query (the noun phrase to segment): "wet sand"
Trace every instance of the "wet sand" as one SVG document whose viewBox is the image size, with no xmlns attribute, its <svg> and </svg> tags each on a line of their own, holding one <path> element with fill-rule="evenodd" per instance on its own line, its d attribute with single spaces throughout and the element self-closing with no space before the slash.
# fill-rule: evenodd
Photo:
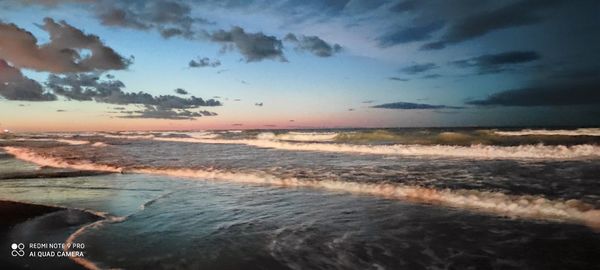
<svg viewBox="0 0 600 270">
<path fill-rule="evenodd" d="M 4 235 L 13 227 L 17 224 L 21 223 L 29 219 L 49 213 L 57 211 L 62 209 L 57 207 L 53 207 L 41 205 L 23 203 L 8 201 L 0 201 L 0 216 L 2 217 L 0 220 L 0 233 Z"/>
<path fill-rule="evenodd" d="M 0 175 L 0 180 L 9 179 L 17 179 L 40 178 L 61 178 L 70 177 L 93 176 L 110 174 L 109 172 L 97 171 L 89 170 L 91 171 L 86 171 L 74 170 L 76 171 L 68 170 L 46 169 L 37 171 L 9 173 Z"/>
</svg>

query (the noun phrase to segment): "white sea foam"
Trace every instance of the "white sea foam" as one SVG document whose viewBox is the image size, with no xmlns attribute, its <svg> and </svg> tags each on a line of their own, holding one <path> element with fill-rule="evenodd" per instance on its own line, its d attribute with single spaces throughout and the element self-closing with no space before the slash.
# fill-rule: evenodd
<svg viewBox="0 0 600 270">
<path fill-rule="evenodd" d="M 218 137 L 219 135 L 215 133 L 211 132 L 190 132 L 186 133 L 183 133 L 193 138 L 204 139 L 210 139 Z"/>
<path fill-rule="evenodd" d="M 116 172 L 120 172 L 123 170 L 118 167 L 89 163 L 73 161 L 67 161 L 59 158 L 49 157 L 44 156 L 37 153 L 27 148 L 11 147 L 3 147 L 4 151 L 14 156 L 19 159 L 37 164 L 41 166 L 58 167 L 70 168 L 80 170 L 92 170 L 101 171 Z"/>
<path fill-rule="evenodd" d="M 152 135 L 124 135 L 106 134 L 102 134 L 103 137 L 109 138 L 128 139 L 152 139 L 156 136 Z"/>
<path fill-rule="evenodd" d="M 109 146 L 105 143 L 101 142 L 96 142 L 91 145 L 94 147 L 104 147 Z"/>
<path fill-rule="evenodd" d="M 503 193 L 472 190 L 466 190 L 436 189 L 405 185 L 349 182 L 323 179 L 319 180 L 314 180 L 291 178 L 281 178 L 265 173 L 230 172 L 218 170 L 179 169 L 157 168 L 139 168 L 126 171 L 134 173 L 166 175 L 178 177 L 218 180 L 233 182 L 272 185 L 287 187 L 307 187 L 371 195 L 394 199 L 418 202 L 434 203 L 446 206 L 466 209 L 498 215 L 526 218 L 565 221 L 584 224 L 595 229 L 600 229 L 600 211 L 592 206 L 577 200 L 550 200 L 540 196 L 530 195 L 508 195 Z M 30 149 L 24 148 L 4 147 L 6 151 L 20 159 L 47 166 L 64 167 L 78 169 L 82 168 L 111 171 L 123 171 L 119 168 L 82 162 L 68 162 L 54 158 L 50 159 L 39 155 Z"/>
<path fill-rule="evenodd" d="M 63 139 L 57 139 L 54 141 L 65 143 L 71 145 L 83 145 L 91 143 L 89 141 L 81 140 Z"/>
<path fill-rule="evenodd" d="M 258 147 L 297 151 L 309 151 L 366 154 L 400 155 L 405 156 L 443 156 L 448 157 L 502 159 L 565 159 L 588 158 L 600 158 L 600 146 L 586 144 L 582 145 L 567 146 L 531 145 L 509 146 L 476 145 L 466 146 L 438 145 L 362 145 L 327 143 L 298 143 L 278 141 L 262 140 L 234 140 L 212 139 L 177 138 L 155 138 L 153 140 L 195 143 L 218 144 L 243 144 Z"/>
<path fill-rule="evenodd" d="M 14 141 L 36 141 L 53 142 L 51 141 L 63 143 L 71 145 L 82 145 L 91 143 L 89 141 L 81 140 L 63 139 L 43 138 L 16 138 L 18 139 L 14 139 Z"/>
<path fill-rule="evenodd" d="M 600 128 L 580 128 L 573 130 L 558 130 L 536 129 L 525 129 L 518 131 L 494 131 L 495 134 L 503 136 L 527 136 L 531 135 L 554 136 L 600 136 Z"/>
<path fill-rule="evenodd" d="M 315 142 L 320 141 L 332 141 L 339 134 L 331 132 L 289 132 L 281 134 L 277 134 L 270 132 L 264 132 L 257 135 L 257 139 L 262 140 L 274 140 L 293 141 L 306 142 L 311 141 Z"/>
<path fill-rule="evenodd" d="M 101 226 L 106 223 L 113 223 L 120 222 L 124 221 L 126 217 L 110 216 L 104 213 L 99 213 L 98 215 L 103 218 L 95 222 L 86 225 L 81 227 L 69 236 L 65 241 L 63 248 L 64 252 L 68 252 L 77 238 L 83 234 L 87 229 L 92 228 L 96 228 Z M 83 257 L 69 257 L 72 261 L 82 266 L 87 269 L 94 270 L 103 269 L 90 260 Z"/>
</svg>

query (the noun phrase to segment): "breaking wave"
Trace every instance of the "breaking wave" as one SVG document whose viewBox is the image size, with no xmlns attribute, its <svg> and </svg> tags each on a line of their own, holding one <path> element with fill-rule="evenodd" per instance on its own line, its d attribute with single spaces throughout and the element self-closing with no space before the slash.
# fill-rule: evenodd
<svg viewBox="0 0 600 270">
<path fill-rule="evenodd" d="M 331 141 L 335 139 L 338 133 L 330 132 L 289 132 L 280 134 L 276 134 L 271 132 L 265 132 L 257 135 L 257 139 L 262 140 L 272 140 L 293 141 L 308 142 L 327 141 Z"/>
<path fill-rule="evenodd" d="M 215 133 L 209 132 L 189 132 L 185 134 L 193 138 L 204 139 L 210 139 L 218 137 L 219 135 Z"/>
<path fill-rule="evenodd" d="M 361 145 L 330 143 L 296 143 L 280 141 L 258 140 L 234 140 L 212 139 L 177 138 L 161 138 L 157 137 L 153 140 L 164 141 L 194 143 L 217 144 L 240 144 L 258 147 L 297 151 L 310 151 L 344 153 L 369 154 L 395 155 L 410 156 L 437 156 L 466 158 L 511 159 L 566 159 L 589 158 L 600 158 L 600 146 L 587 144 L 568 146 L 559 145 L 555 146 L 547 145 L 491 146 L 493 145 L 476 145 L 464 146 L 442 145 Z"/>
<path fill-rule="evenodd" d="M 495 134 L 503 136 L 529 136 L 533 135 L 546 136 L 600 136 L 600 128 L 580 128 L 573 130 L 557 130 L 535 129 L 526 129 L 518 131 L 494 131 Z"/>
<path fill-rule="evenodd" d="M 101 142 L 96 142 L 91 145 L 94 147 L 104 147 L 109 146 L 105 143 Z"/>
<path fill-rule="evenodd" d="M 14 141 L 27 142 L 27 141 L 46 142 L 57 142 L 72 145 L 83 145 L 91 143 L 89 141 L 81 140 L 62 139 L 44 138 L 16 138 L 18 139 L 14 139 Z"/>
<path fill-rule="evenodd" d="M 79 170 L 99 171 L 114 172 L 122 172 L 122 169 L 118 167 L 96 164 L 92 163 L 69 161 L 58 158 L 49 157 L 43 156 L 31 150 L 26 148 L 12 147 L 3 147 L 5 152 L 14 156 L 19 159 L 37 164 L 37 165 L 44 166 L 65 168 L 69 168 Z"/>
<path fill-rule="evenodd" d="M 90 142 L 89 141 L 79 140 L 61 139 L 56 139 L 55 141 L 68 144 L 71 145 L 81 145 L 90 144 Z"/>
<path fill-rule="evenodd" d="M 124 135 L 106 134 L 102 134 L 103 137 L 107 138 L 126 139 L 152 139 L 156 136 L 149 134 L 151 135 Z"/>
<path fill-rule="evenodd" d="M 529 195 L 509 195 L 499 192 L 495 192 L 459 189 L 455 190 L 447 189 L 435 189 L 408 185 L 349 182 L 323 179 L 317 180 L 290 178 L 281 178 L 265 173 L 249 173 L 218 170 L 174 168 L 133 168 L 125 170 L 121 168 L 83 162 L 68 162 L 55 158 L 44 157 L 27 148 L 4 147 L 6 151 L 20 159 L 47 166 L 66 167 L 76 169 L 85 168 L 90 169 L 133 173 L 165 175 L 179 177 L 219 180 L 232 182 L 270 185 L 286 187 L 306 187 L 371 195 L 393 199 L 436 204 L 504 216 L 573 222 L 586 225 L 596 229 L 600 229 L 600 210 L 578 200 L 550 200 L 541 196 Z"/>
</svg>

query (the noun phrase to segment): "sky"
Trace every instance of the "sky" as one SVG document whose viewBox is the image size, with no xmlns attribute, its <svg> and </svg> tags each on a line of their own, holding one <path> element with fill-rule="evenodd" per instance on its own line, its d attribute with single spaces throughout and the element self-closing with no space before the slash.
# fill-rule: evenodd
<svg viewBox="0 0 600 270">
<path fill-rule="evenodd" d="M 496 1 L 478 0 L 251 0 L 131 1 L 101 0 L 0 0 L 0 128 L 15 131 L 173 130 L 386 127 L 521 126 L 600 126 L 600 1 L 519 0 Z"/>
</svg>

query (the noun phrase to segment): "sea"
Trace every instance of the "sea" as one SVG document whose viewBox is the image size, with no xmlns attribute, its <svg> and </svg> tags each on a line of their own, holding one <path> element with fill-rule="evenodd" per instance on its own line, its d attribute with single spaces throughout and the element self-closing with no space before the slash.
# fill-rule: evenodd
<svg viewBox="0 0 600 270">
<path fill-rule="evenodd" d="M 87 269 L 587 269 L 597 269 L 600 263 L 600 128 L 396 128 L 388 129 L 245 130 L 43 133 L 0 134 L 0 200 L 61 207 L 67 210 L 36 217 L 14 227 L 5 236 L 5 243 L 57 242 L 85 244 L 84 255 L 70 260 Z M 57 219 L 82 221 L 65 229 L 55 227 Z M 93 220 L 81 213 L 96 215 Z M 20 258 L 11 258 L 16 265 Z"/>
</svg>

